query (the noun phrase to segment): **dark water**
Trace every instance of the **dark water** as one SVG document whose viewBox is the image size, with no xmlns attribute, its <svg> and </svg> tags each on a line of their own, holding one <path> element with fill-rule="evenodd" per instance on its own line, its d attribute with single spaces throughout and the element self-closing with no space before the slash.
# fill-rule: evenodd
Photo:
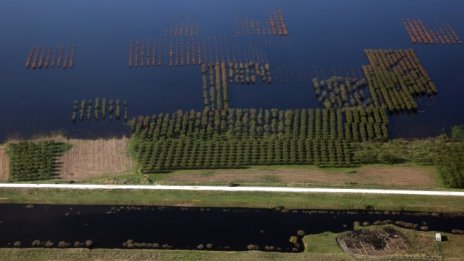
<svg viewBox="0 0 464 261">
<path fill-rule="evenodd" d="M 36 205 L 31 208 L 24 205 L 0 205 L 0 247 L 10 247 L 16 241 L 21 241 L 24 247 L 29 247 L 33 240 L 52 241 L 56 244 L 60 241 L 73 242 L 78 241 L 93 240 L 95 248 L 123 248 L 122 243 L 130 239 L 136 242 L 157 243 L 161 246 L 166 244 L 175 249 L 195 249 L 200 244 L 213 244 L 213 250 L 246 250 L 249 244 L 257 244 L 262 251 L 267 246 L 273 246 L 275 251 L 302 251 L 302 246 L 297 249 L 289 242 L 290 236 L 296 236 L 298 230 L 303 230 L 308 234 L 315 234 L 327 231 L 340 232 L 352 229 L 354 221 L 373 223 L 378 220 L 404 221 L 428 227 L 430 230 L 445 231 L 449 232 L 453 229 L 464 229 L 464 216 L 410 212 L 340 211 L 323 211 L 300 210 L 286 211 L 267 209 L 207 208 L 155 207 L 107 206 Z"/>
<path fill-rule="evenodd" d="M 152 40 L 163 39 L 163 32 L 169 27 L 188 20 L 198 24 L 200 37 L 235 36 L 237 22 L 245 18 L 265 20 L 271 10 L 282 9 L 289 32 L 289 37 L 257 36 L 256 44 L 264 39 L 285 39 L 291 44 L 282 46 L 259 46 L 267 55 L 275 78 L 278 73 L 276 68 L 284 68 L 289 79 L 282 82 L 277 79 L 272 85 L 230 85 L 230 102 L 233 107 L 290 108 L 317 107 L 311 84 L 303 79 L 311 77 L 315 70 L 324 71 L 329 77 L 334 68 L 359 68 L 368 62 L 363 53 L 364 48 L 413 48 L 437 85 L 440 93 L 431 99 L 423 99 L 417 114 L 392 116 L 391 137 L 417 137 L 432 136 L 448 130 L 450 126 L 464 123 L 462 98 L 464 94 L 464 46 L 420 46 L 411 44 L 401 22 L 401 18 L 419 18 L 429 25 L 451 24 L 460 37 L 464 37 L 463 1 L 455 0 L 377 0 L 317 0 L 311 1 L 243 0 L 225 1 L 203 0 L 164 0 L 160 1 L 144 0 L 90 0 L 72 1 L 50 0 L 2 0 L 0 4 L 0 139 L 13 136 L 25 137 L 59 131 L 75 137 L 109 136 L 127 134 L 129 130 L 120 122 L 71 124 L 72 100 L 77 99 L 92 99 L 97 96 L 127 100 L 129 104 L 129 116 L 159 112 L 170 112 L 180 109 L 202 109 L 200 68 L 196 66 L 140 68 L 134 69 L 127 68 L 129 40 Z M 78 48 L 76 66 L 71 70 L 25 70 L 24 61 L 31 47 L 56 46 L 61 43 L 68 45 L 75 43 Z M 248 42 L 253 40 L 251 36 L 238 38 L 242 52 Z"/>
</svg>

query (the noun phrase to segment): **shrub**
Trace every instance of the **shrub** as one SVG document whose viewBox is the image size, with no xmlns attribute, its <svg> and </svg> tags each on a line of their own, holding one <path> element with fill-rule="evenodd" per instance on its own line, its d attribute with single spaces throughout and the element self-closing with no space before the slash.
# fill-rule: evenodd
<svg viewBox="0 0 464 261">
<path fill-rule="evenodd" d="M 456 141 L 464 141 L 464 125 L 455 125 L 457 126 L 453 126 L 451 130 L 451 138 Z"/>
<path fill-rule="evenodd" d="M 89 248 L 93 246 L 94 242 L 91 240 L 86 240 L 85 242 L 85 246 Z"/>
<path fill-rule="evenodd" d="M 247 247 L 248 250 L 259 250 L 259 246 L 255 244 L 249 244 Z"/>
<path fill-rule="evenodd" d="M 452 188 L 464 188 L 464 144 L 458 144 L 460 145 L 448 147 L 447 153 L 439 157 L 438 168 L 439 173 L 442 179 L 445 186 Z"/>
</svg>

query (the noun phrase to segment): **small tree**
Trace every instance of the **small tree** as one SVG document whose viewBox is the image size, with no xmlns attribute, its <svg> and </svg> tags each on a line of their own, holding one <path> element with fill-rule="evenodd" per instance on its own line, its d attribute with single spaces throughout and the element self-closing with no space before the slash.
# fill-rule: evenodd
<svg viewBox="0 0 464 261">
<path fill-rule="evenodd" d="M 456 141 L 464 141 L 464 125 L 456 125 L 451 128 L 451 138 Z"/>
<path fill-rule="evenodd" d="M 439 173 L 442 179 L 445 186 L 453 188 L 464 188 L 464 146 L 461 144 L 453 148 L 448 148 L 446 155 L 441 156 L 438 163 L 438 167 Z"/>
</svg>

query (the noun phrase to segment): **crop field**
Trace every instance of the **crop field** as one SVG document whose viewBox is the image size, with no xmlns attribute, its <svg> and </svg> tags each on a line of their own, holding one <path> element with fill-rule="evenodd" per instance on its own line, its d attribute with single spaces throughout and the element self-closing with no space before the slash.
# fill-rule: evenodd
<svg viewBox="0 0 464 261">
<path fill-rule="evenodd" d="M 389 111 L 409 111 L 418 109 L 413 96 L 422 95 L 432 95 L 437 93 L 437 88 L 433 82 L 425 69 L 421 64 L 416 54 L 412 49 L 406 50 L 385 50 L 379 49 L 377 50 L 365 50 L 365 52 L 370 64 L 363 67 L 364 72 L 367 78 L 370 91 L 375 105 L 384 104 L 387 106 Z"/>
<path fill-rule="evenodd" d="M 56 176 L 59 166 L 57 159 L 66 149 L 66 144 L 52 141 L 24 142 L 12 143 L 8 145 L 10 160 L 9 166 L 10 170 L 10 175 L 9 179 L 15 181 L 22 181 L 33 180 L 50 179 Z"/>
<path fill-rule="evenodd" d="M 351 166 L 357 163 L 352 160 L 351 141 L 384 140 L 388 139 L 388 118 L 384 108 L 368 108 L 366 109 L 349 109 L 345 111 L 333 109 L 272 110 L 240 109 L 232 109 L 220 111 L 206 109 L 202 111 L 178 111 L 172 114 L 161 114 L 144 117 L 139 117 L 131 122 L 133 137 L 137 140 L 136 151 L 136 160 L 141 164 L 141 172 L 149 173 L 175 169 L 216 168 L 237 168 L 253 165 L 310 164 L 321 166 Z"/>
<path fill-rule="evenodd" d="M 80 180 L 105 174 L 109 174 L 116 175 L 131 172 L 132 162 L 127 153 L 128 142 L 127 138 L 118 139 L 105 140 L 101 139 L 95 140 L 82 140 L 74 139 L 67 141 L 73 146 L 70 150 L 66 152 L 60 157 L 59 161 L 64 162 L 59 172 L 59 177 L 64 179 L 75 180 Z"/>
</svg>

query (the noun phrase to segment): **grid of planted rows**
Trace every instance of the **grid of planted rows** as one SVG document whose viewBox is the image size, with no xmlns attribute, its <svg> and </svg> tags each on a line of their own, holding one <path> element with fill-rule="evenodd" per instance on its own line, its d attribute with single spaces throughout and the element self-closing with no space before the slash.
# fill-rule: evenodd
<svg viewBox="0 0 464 261">
<path fill-rule="evenodd" d="M 367 107 L 369 108 L 350 108 L 343 111 L 339 109 L 300 109 L 296 110 L 232 109 L 225 111 L 214 111 L 206 109 L 202 111 L 180 111 L 170 114 L 161 113 L 150 116 L 140 116 L 131 122 L 132 131 L 135 136 L 145 139 L 152 140 L 185 136 L 199 138 L 209 138 L 216 136 L 231 138 L 264 137 L 274 135 L 315 139 L 336 139 L 352 141 L 383 140 L 388 139 L 388 118 L 385 108 Z"/>
<path fill-rule="evenodd" d="M 56 171 L 56 160 L 58 156 L 62 154 L 63 150 L 62 149 L 61 144 L 51 141 L 43 141 L 41 142 L 25 142 L 13 143 L 9 145 L 10 165 L 10 179 L 15 181 L 49 179 L 55 175 Z"/>
<path fill-rule="evenodd" d="M 365 50 L 365 52 L 370 64 L 363 66 L 364 74 L 367 79 L 370 93 L 372 97 L 373 101 L 376 106 L 382 105 L 386 105 L 389 111 L 417 110 L 417 105 L 413 96 L 418 95 L 432 95 L 436 93 L 437 89 L 430 77 L 412 49 L 406 50 L 385 50 L 379 49 L 377 50 Z"/>
<path fill-rule="evenodd" d="M 253 165 L 309 164 L 321 166 L 350 166 L 354 164 L 350 144 L 342 140 L 316 140 L 301 138 L 291 138 L 272 136 L 267 138 L 221 139 L 204 140 L 185 137 L 173 139 L 164 139 L 152 142 L 141 142 L 137 148 L 137 160 L 140 164 L 142 173 L 158 172 L 163 170 L 186 169 L 225 168 L 238 168 Z"/>
<path fill-rule="evenodd" d="M 354 165 L 350 141 L 385 140 L 388 136 L 388 120 L 385 109 L 375 108 L 341 110 L 325 109 L 278 110 L 232 109 L 225 111 L 180 111 L 170 114 L 159 114 L 135 119 L 131 122 L 134 138 L 138 141 L 135 149 L 137 160 L 143 173 L 159 172 L 163 170 L 205 168 L 235 168 L 253 165 L 310 164 L 321 166 L 349 166 Z"/>
</svg>

